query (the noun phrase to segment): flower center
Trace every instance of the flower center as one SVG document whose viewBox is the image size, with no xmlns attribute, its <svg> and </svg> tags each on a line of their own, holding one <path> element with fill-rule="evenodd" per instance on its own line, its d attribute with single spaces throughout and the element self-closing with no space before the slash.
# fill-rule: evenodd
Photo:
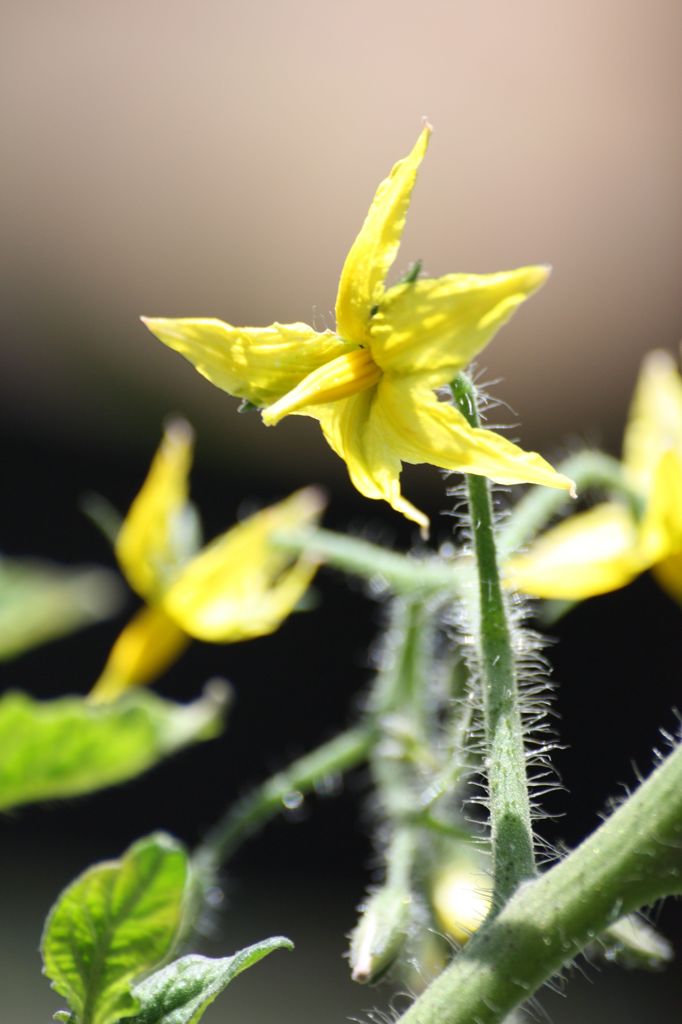
<svg viewBox="0 0 682 1024">
<path fill-rule="evenodd" d="M 263 420 L 266 425 L 274 425 L 287 415 L 297 411 L 306 406 L 327 403 L 352 396 L 376 384 L 383 373 L 372 358 L 368 349 L 360 348 L 335 358 L 316 369 L 301 380 L 298 385 L 263 411 Z"/>
</svg>

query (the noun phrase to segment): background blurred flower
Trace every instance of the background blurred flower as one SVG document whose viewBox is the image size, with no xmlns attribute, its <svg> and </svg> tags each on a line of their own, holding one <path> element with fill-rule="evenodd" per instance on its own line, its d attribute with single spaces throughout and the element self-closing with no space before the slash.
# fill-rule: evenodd
<svg viewBox="0 0 682 1024">
<path fill-rule="evenodd" d="M 668 353 L 656 350 L 645 359 L 635 392 L 624 436 L 623 463 L 626 480 L 638 500 L 614 499 L 572 516 L 540 537 L 527 552 L 510 560 L 505 569 L 507 584 L 532 595 L 545 598 L 578 600 L 617 589 L 650 567 L 660 584 L 677 600 L 682 600 L 682 384 L 674 361 Z"/>
<path fill-rule="evenodd" d="M 198 518 L 187 497 L 193 438 L 188 424 L 177 420 L 168 428 L 145 481 L 119 531 L 114 549 L 125 578 L 146 602 L 117 639 L 103 671 L 92 691 L 93 700 L 112 700 L 130 687 L 151 681 L 172 664 L 192 638 L 218 643 L 228 643 L 273 633 L 305 594 L 318 565 L 304 558 L 294 561 L 269 543 L 273 532 L 317 521 L 324 505 L 319 492 L 313 488 L 302 489 L 281 502 L 257 512 L 221 535 L 199 551 Z"/>
</svg>

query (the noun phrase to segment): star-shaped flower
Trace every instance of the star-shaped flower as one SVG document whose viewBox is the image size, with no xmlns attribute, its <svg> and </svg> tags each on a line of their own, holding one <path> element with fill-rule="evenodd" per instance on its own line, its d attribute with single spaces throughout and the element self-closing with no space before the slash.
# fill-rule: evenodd
<svg viewBox="0 0 682 1024">
<path fill-rule="evenodd" d="M 505 568 L 508 585 L 538 597 L 577 600 L 618 589 L 651 567 L 660 584 L 678 601 L 682 601 L 682 384 L 673 359 L 667 352 L 654 351 L 645 359 L 632 403 L 623 443 L 623 465 L 628 483 L 640 500 L 638 509 L 623 501 L 607 501 L 570 517 L 540 537 L 527 552 L 512 559 Z"/>
<path fill-rule="evenodd" d="M 234 327 L 217 319 L 142 319 L 160 340 L 186 357 L 202 375 L 224 390 L 262 408 L 263 422 L 272 426 L 291 413 L 317 418 L 329 444 L 346 462 L 353 485 L 366 497 L 383 500 L 426 530 L 429 519 L 402 495 L 399 481 L 402 463 L 428 463 L 443 469 L 484 475 L 504 484 L 528 482 L 571 490 L 573 484 L 535 453 L 528 453 L 490 430 L 472 428 L 450 401 L 439 401 L 435 390 L 451 381 L 491 339 L 521 303 L 547 279 L 547 267 L 533 266 L 487 275 L 453 273 L 436 279 L 409 279 L 386 289 L 385 279 L 396 257 L 414 184 L 432 130 L 426 125 L 409 156 L 398 162 L 380 186 L 342 270 L 336 303 L 336 330 L 319 333 L 303 323 L 255 328 Z"/>
<path fill-rule="evenodd" d="M 292 558 L 269 543 L 273 533 L 317 521 L 323 506 L 318 490 L 308 487 L 242 521 L 199 550 L 198 519 L 188 499 L 188 482 L 193 440 L 188 424 L 176 421 L 167 429 L 144 484 L 135 499 L 117 535 L 115 550 L 119 564 L 130 585 L 147 602 L 117 638 L 103 671 L 92 691 L 93 700 L 110 701 L 131 687 L 152 681 L 176 660 L 192 638 L 217 643 L 229 643 L 265 635 L 275 631 L 304 595 L 318 566 L 304 557 L 292 564 Z"/>
</svg>

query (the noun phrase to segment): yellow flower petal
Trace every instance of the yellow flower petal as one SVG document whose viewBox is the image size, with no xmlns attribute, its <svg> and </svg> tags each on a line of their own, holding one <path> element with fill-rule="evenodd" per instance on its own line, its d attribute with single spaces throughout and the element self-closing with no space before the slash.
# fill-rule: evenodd
<svg viewBox="0 0 682 1024">
<path fill-rule="evenodd" d="M 397 254 L 418 169 L 427 149 L 432 126 L 426 124 L 410 154 L 394 165 L 388 178 L 381 182 L 363 225 L 346 258 L 341 275 L 336 302 L 336 315 L 339 334 L 345 339 L 360 343 L 368 340 L 368 331 L 371 312 L 382 296 L 385 278 Z"/>
<path fill-rule="evenodd" d="M 670 354 L 664 351 L 654 351 L 647 355 L 641 369 L 630 411 L 624 439 L 624 463 L 635 485 L 647 494 L 653 484 L 653 477 L 661 455 L 666 451 L 672 449 L 682 454 L 682 383 L 674 360 Z"/>
<path fill-rule="evenodd" d="M 405 374 L 423 374 L 422 383 L 434 386 L 449 383 L 488 343 L 497 331 L 526 299 L 546 281 L 550 269 L 544 266 L 528 266 L 516 270 L 485 275 L 454 274 L 397 285 L 387 292 L 370 326 L 372 358 L 384 371 Z"/>
<path fill-rule="evenodd" d="M 144 323 L 157 338 L 189 360 L 201 374 L 218 387 L 232 395 L 245 399 L 258 406 L 269 405 L 294 388 L 302 379 L 322 365 L 351 350 L 330 331 L 318 333 L 304 323 L 274 324 L 268 327 L 234 327 L 217 319 L 188 318 L 184 319 L 142 318 Z"/>
<path fill-rule="evenodd" d="M 492 887 L 490 878 L 479 868 L 463 860 L 456 861 L 439 871 L 431 885 L 431 902 L 438 923 L 442 929 L 460 943 L 466 943 L 474 932 L 478 929 L 490 911 L 492 904 Z"/>
<path fill-rule="evenodd" d="M 673 599 L 682 605 L 682 553 L 680 553 L 666 558 L 661 561 L 652 567 L 652 572 L 658 583 Z"/>
<path fill-rule="evenodd" d="M 395 451 L 403 461 L 417 464 L 426 463 L 449 470 L 486 476 L 502 484 L 531 483 L 573 491 L 573 482 L 553 469 L 539 454 L 525 451 L 495 432 L 481 428 L 473 429 L 461 413 L 449 402 L 439 402 L 435 394 L 427 388 L 420 386 L 420 378 L 401 377 L 385 374 L 378 386 L 377 411 L 377 428 L 387 449 Z"/>
<path fill-rule="evenodd" d="M 231 642 L 267 634 L 275 630 L 303 596 L 318 566 L 302 560 L 291 567 L 291 557 L 269 543 L 273 533 L 317 521 L 323 505 L 319 492 L 312 487 L 292 494 L 288 499 L 260 511 L 217 538 L 189 563 L 161 600 L 167 614 L 192 637 L 211 642 Z"/>
<path fill-rule="evenodd" d="M 679 452 L 669 450 L 659 457 L 653 469 L 651 488 L 640 530 L 640 545 L 643 558 L 651 564 L 682 551 L 682 447 Z"/>
<path fill-rule="evenodd" d="M 189 643 L 189 637 L 159 607 L 145 607 L 139 611 L 119 636 L 111 651 L 104 670 L 91 691 L 90 698 L 96 702 L 107 702 L 115 699 L 131 688 L 149 683 L 163 673 L 180 655 Z"/>
<path fill-rule="evenodd" d="M 192 456 L 193 436 L 191 427 L 183 421 L 174 421 L 166 431 L 143 486 L 134 500 L 117 536 L 115 552 L 122 570 L 130 584 L 141 596 L 148 598 L 163 588 L 188 555 L 194 553 L 191 549 L 193 513 L 188 501 L 188 477 Z"/>
<path fill-rule="evenodd" d="M 402 496 L 400 486 L 401 460 L 383 431 L 378 394 L 382 384 L 354 396 L 322 406 L 311 406 L 301 411 L 319 420 L 326 439 L 335 452 L 346 462 L 351 481 L 359 492 L 368 498 L 388 501 L 392 508 L 420 526 L 425 534 L 429 527 L 429 518 Z"/>
<path fill-rule="evenodd" d="M 578 600 L 617 589 L 627 584 L 648 566 L 641 556 L 637 526 L 631 513 L 623 506 L 613 503 L 604 503 L 569 518 L 540 537 L 527 552 L 512 559 L 505 566 L 505 582 L 512 588 L 540 598 Z"/>
</svg>

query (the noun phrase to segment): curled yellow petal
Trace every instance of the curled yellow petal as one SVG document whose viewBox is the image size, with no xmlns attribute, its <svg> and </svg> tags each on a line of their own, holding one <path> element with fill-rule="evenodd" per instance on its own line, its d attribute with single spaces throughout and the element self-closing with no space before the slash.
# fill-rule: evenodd
<svg viewBox="0 0 682 1024">
<path fill-rule="evenodd" d="M 648 354 L 643 362 L 632 402 L 624 438 L 624 462 L 634 484 L 646 494 L 653 485 L 653 478 L 661 456 L 670 449 L 682 454 L 682 383 L 673 357 L 667 352 L 659 350 Z"/>
<path fill-rule="evenodd" d="M 117 536 L 115 552 L 123 573 L 133 588 L 142 596 L 148 598 L 162 589 L 192 551 L 194 536 L 192 509 L 188 502 L 188 476 L 192 458 L 193 434 L 190 425 L 183 421 L 174 421 L 167 429 L 142 487 L 132 504 Z"/>
<path fill-rule="evenodd" d="M 381 182 L 362 227 L 346 258 L 341 275 L 336 302 L 336 315 L 339 334 L 346 340 L 362 343 L 368 340 L 368 331 L 371 312 L 382 296 L 385 278 L 397 254 L 418 169 L 425 154 L 432 128 L 426 123 L 410 155 L 395 164 L 388 177 Z"/>
<path fill-rule="evenodd" d="M 277 504 L 261 510 L 217 538 L 186 566 L 175 582 L 163 596 L 162 607 L 175 623 L 193 637 L 212 642 L 232 642 L 271 633 L 290 614 L 306 590 L 318 566 L 303 559 L 292 565 L 290 556 L 276 548 L 271 542 L 273 533 L 316 522 L 324 505 L 319 491 L 308 487 Z"/>
<path fill-rule="evenodd" d="M 305 377 L 324 364 L 344 353 L 348 348 L 330 331 L 319 333 L 304 323 L 276 324 L 266 327 L 234 327 L 218 319 L 204 318 L 166 319 L 160 318 L 142 318 L 143 322 L 158 339 L 190 361 L 201 375 L 226 392 L 260 406 L 269 405 L 294 388 Z"/>
<path fill-rule="evenodd" d="M 378 386 L 377 412 L 378 426 L 386 446 L 394 450 L 403 461 L 417 464 L 426 463 L 449 470 L 486 476 L 502 484 L 530 483 L 574 491 L 574 482 L 556 471 L 537 453 L 525 451 L 495 432 L 481 428 L 472 428 L 461 413 L 450 402 L 440 402 L 431 390 L 421 386 L 418 378 L 392 376 L 386 373 Z"/>
<path fill-rule="evenodd" d="M 103 671 L 89 695 L 92 701 L 102 703 L 116 699 L 129 689 L 149 683 L 155 679 L 174 663 L 189 643 L 189 637 L 159 607 L 144 607 L 137 613 L 116 640 Z"/>
<path fill-rule="evenodd" d="M 523 302 L 546 281 L 550 269 L 545 266 L 529 266 L 510 271 L 484 275 L 452 274 L 436 279 L 426 279 L 400 284 L 388 290 L 371 322 L 370 330 L 372 358 L 384 371 L 402 374 L 422 374 L 422 383 L 436 386 L 450 382 L 488 343 L 497 331 Z"/>
<path fill-rule="evenodd" d="M 277 402 L 265 409 L 263 413 L 263 421 L 268 425 L 274 425 L 287 415 L 310 405 L 322 404 L 351 396 L 376 384 L 381 376 L 381 371 L 373 361 L 370 352 L 364 348 L 358 348 L 331 361 L 307 376 L 296 387 Z"/>
<path fill-rule="evenodd" d="M 540 537 L 527 552 L 511 559 L 504 567 L 505 582 L 508 586 L 533 596 L 551 599 L 578 600 L 617 589 L 627 584 L 648 566 L 640 548 L 638 527 L 631 512 L 620 504 L 602 503 L 586 511 L 570 517 Z"/>
</svg>

